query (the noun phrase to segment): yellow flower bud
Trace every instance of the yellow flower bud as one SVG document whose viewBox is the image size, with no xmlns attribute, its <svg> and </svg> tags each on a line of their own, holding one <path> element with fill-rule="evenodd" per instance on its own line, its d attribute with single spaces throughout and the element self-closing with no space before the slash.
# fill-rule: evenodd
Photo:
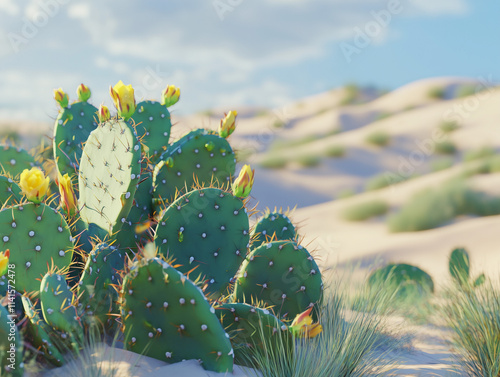
<svg viewBox="0 0 500 377">
<path fill-rule="evenodd" d="M 110 119 L 110 112 L 107 106 L 101 104 L 99 108 L 98 115 L 99 121 L 102 123 Z"/>
<path fill-rule="evenodd" d="M 117 109 L 118 115 L 126 120 L 130 118 L 134 113 L 136 109 L 136 104 L 134 94 L 134 90 L 131 85 L 125 86 L 121 80 L 113 87 L 110 86 L 110 94 Z"/>
<path fill-rule="evenodd" d="M 224 138 L 226 138 L 232 134 L 235 129 L 235 122 L 237 114 L 237 111 L 228 111 L 230 112 L 225 115 L 225 117 L 221 122 L 219 126 L 219 135 Z"/>
<path fill-rule="evenodd" d="M 84 102 L 88 101 L 91 95 L 91 92 L 88 86 L 87 86 L 82 83 L 82 84 L 79 85 L 77 89 L 77 94 L 79 101 Z"/>
<path fill-rule="evenodd" d="M 57 183 L 59 188 L 60 196 L 61 196 L 60 201 L 61 206 L 66 213 L 70 216 L 74 216 L 77 210 L 77 199 L 72 184 L 71 179 L 67 173 L 63 177 L 59 172 L 58 179 Z"/>
<path fill-rule="evenodd" d="M 0 252 L 0 276 L 2 276 L 6 274 L 7 272 L 9 262 L 10 254 L 10 250 L 8 249 L 4 252 Z"/>
<path fill-rule="evenodd" d="M 29 170 L 25 168 L 20 177 L 20 185 L 22 192 L 27 198 L 30 201 L 37 204 L 41 202 L 46 194 L 49 186 L 49 177 L 45 177 L 43 172 L 39 167 L 34 167 Z"/>
<path fill-rule="evenodd" d="M 313 324 L 310 314 L 313 308 L 311 307 L 304 312 L 297 315 L 289 328 L 292 332 L 293 335 L 297 337 L 312 338 L 318 335 L 322 332 L 322 328 L 321 324 L 317 323 Z"/>
<path fill-rule="evenodd" d="M 169 107 L 173 105 L 179 101 L 180 95 L 180 88 L 179 88 L 174 85 L 168 85 L 162 94 L 162 104 L 167 107 Z"/>
<path fill-rule="evenodd" d="M 232 186 L 234 196 L 238 197 L 243 198 L 247 197 L 249 195 L 253 185 L 254 179 L 255 170 L 251 170 L 250 165 L 244 165 L 240 172 L 238 177 L 234 182 Z"/>
<path fill-rule="evenodd" d="M 54 89 L 54 97 L 61 107 L 64 108 L 68 106 L 69 98 L 67 94 L 61 88 L 57 89 Z"/>
</svg>

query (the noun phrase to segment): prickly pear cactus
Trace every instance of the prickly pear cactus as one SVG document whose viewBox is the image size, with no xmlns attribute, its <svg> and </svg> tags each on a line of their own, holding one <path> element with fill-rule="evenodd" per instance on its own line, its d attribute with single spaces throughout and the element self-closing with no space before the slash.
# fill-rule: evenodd
<svg viewBox="0 0 500 377">
<path fill-rule="evenodd" d="M 256 224 L 252 233 L 252 248 L 258 247 L 263 243 L 273 240 L 296 240 L 296 234 L 295 227 L 290 220 L 285 214 L 276 211 L 272 212 L 268 211 Z"/>
<path fill-rule="evenodd" d="M 370 285 L 374 286 L 377 284 L 390 284 L 396 289 L 399 297 L 410 297 L 416 294 L 426 294 L 434 291 L 434 284 L 431 276 L 419 268 L 415 266 L 407 264 L 390 264 L 373 272 L 370 276 L 368 281 Z"/>
<path fill-rule="evenodd" d="M 10 377 L 21 377 L 24 371 L 22 351 L 22 343 L 16 326 L 14 320 L 10 318 L 7 310 L 0 304 L 0 375 Z"/>
<path fill-rule="evenodd" d="M 215 315 L 215 311 L 207 301 L 202 291 L 185 276 L 165 262 L 154 258 L 140 260 L 133 265 L 130 271 L 124 278 L 121 294 L 121 311 L 125 337 L 124 342 L 125 348 L 141 354 L 169 362 L 177 362 L 186 359 L 200 359 L 205 369 L 223 373 L 232 372 L 234 353 L 227 335 Z"/>
<path fill-rule="evenodd" d="M 182 265 L 178 268 L 181 272 L 186 273 L 196 267 L 193 274 L 198 275 L 205 279 L 208 284 L 205 294 L 215 293 L 226 294 L 227 289 L 246 255 L 249 242 L 249 222 L 247 212 L 242 200 L 223 190 L 214 188 L 207 188 L 194 190 L 179 198 L 165 211 L 162 220 L 158 223 L 155 242 L 161 254 L 168 258 L 174 258 L 176 263 Z"/>
<path fill-rule="evenodd" d="M 64 340 L 68 335 L 80 340 L 83 339 L 82 327 L 75 296 L 70 290 L 63 275 L 52 272 L 48 272 L 43 278 L 40 287 L 40 300 L 42 309 L 43 317 L 48 324 L 53 328 L 61 332 Z"/>
<path fill-rule="evenodd" d="M 165 150 L 168 145 L 172 125 L 170 114 L 167 107 L 156 101 L 141 101 L 137 106 L 136 111 L 132 117 L 135 124 L 138 139 L 146 146 L 146 155 L 153 164 Z"/>
<path fill-rule="evenodd" d="M 314 259 L 305 248 L 292 241 L 276 241 L 262 245 L 251 252 L 241 266 L 235 283 L 234 296 L 236 301 L 249 303 L 257 299 L 262 300 L 267 305 L 273 307 L 273 311 L 281 318 L 293 319 L 308 308 L 319 303 L 322 297 L 323 285 L 320 271 Z"/>
<path fill-rule="evenodd" d="M 90 235 L 96 235 L 101 239 L 118 231 L 129 213 L 140 177 L 141 155 L 141 149 L 132 127 L 122 120 L 113 119 L 99 125 L 90 135 L 84 147 L 79 169 L 79 201 L 80 215 L 85 222 L 89 224 Z"/>
<path fill-rule="evenodd" d="M 37 311 L 29 299 L 23 295 L 22 299 L 24 310 L 28 319 L 26 333 L 27 337 L 31 340 L 31 344 L 44 354 L 45 359 L 55 366 L 60 366 L 64 364 L 64 358 L 55 345 L 53 340 L 57 341 L 49 335 L 53 332 L 49 325 L 42 319 L 38 315 Z"/>
<path fill-rule="evenodd" d="M 191 190 L 196 182 L 201 186 L 214 186 L 227 185 L 235 172 L 236 159 L 233 151 L 227 140 L 221 137 L 215 132 L 203 129 L 197 129 L 187 134 L 177 141 L 169 146 L 166 152 L 161 155 L 161 160 L 154 169 L 153 180 L 154 189 L 153 196 L 155 200 L 169 203 L 174 199 L 177 192 L 184 193 Z"/>
<path fill-rule="evenodd" d="M 241 363 L 245 361 L 245 357 L 241 356 L 242 349 L 250 347 L 264 347 L 261 340 L 265 339 L 267 344 L 271 344 L 274 338 L 277 342 L 290 335 L 288 327 L 267 309 L 261 309 L 245 303 L 227 303 L 216 308 L 216 314 L 225 330 L 227 331 L 231 338 L 231 342 L 235 352 L 235 359 L 237 363 Z M 280 336 L 279 332 L 285 335 Z"/>
<path fill-rule="evenodd" d="M 36 165 L 34 157 L 22 148 L 17 148 L 12 146 L 6 145 L 0 145 L 0 174 L 4 174 L 8 173 L 14 178 L 20 174 L 25 169 L 30 169 Z"/>
<path fill-rule="evenodd" d="M 67 269 L 72 260 L 73 250 L 73 240 L 67 223 L 63 215 L 56 210 L 44 204 L 25 203 L 11 207 L 4 208 L 0 213 L 0 244 L 3 250 L 10 249 L 10 263 L 16 265 L 16 289 L 21 293 L 25 292 L 38 291 L 40 286 L 40 280 L 52 265 L 59 269 Z"/>
<path fill-rule="evenodd" d="M 124 267 L 125 253 L 115 247 L 105 243 L 101 243 L 96 245 L 92 251 L 88 256 L 84 271 L 78 286 L 78 294 L 87 314 L 90 315 L 106 328 L 112 328 L 114 323 L 114 317 L 110 317 L 110 313 L 118 313 L 118 293 L 113 285 L 120 286 L 122 280 L 120 274 Z"/>
<path fill-rule="evenodd" d="M 97 115 L 98 109 L 85 101 L 81 101 L 69 105 L 61 109 L 55 123 L 53 145 L 54 156 L 59 172 L 63 175 L 67 173 L 71 176 L 77 172 L 82 153 L 83 145 L 88 138 L 90 134 L 97 126 Z"/>
<path fill-rule="evenodd" d="M 20 187 L 8 176 L 0 175 L 0 208 L 8 204 L 14 204 L 20 201 L 22 195 Z"/>
<path fill-rule="evenodd" d="M 465 248 L 455 248 L 452 252 L 449 259 L 449 270 L 452 277 L 456 283 L 463 287 L 467 287 L 468 285 L 472 285 L 472 287 L 477 287 L 484 283 L 485 279 L 485 274 L 480 274 L 472 283 L 470 277 L 470 262 L 469 255 Z"/>
</svg>

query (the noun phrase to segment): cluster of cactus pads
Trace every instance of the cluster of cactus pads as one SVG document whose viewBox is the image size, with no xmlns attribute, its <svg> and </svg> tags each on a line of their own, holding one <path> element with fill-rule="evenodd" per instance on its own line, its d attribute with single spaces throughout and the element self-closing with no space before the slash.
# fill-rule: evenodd
<svg viewBox="0 0 500 377">
<path fill-rule="evenodd" d="M 257 212 L 249 207 L 248 200 L 255 173 L 246 164 L 236 176 L 236 156 L 227 139 L 235 129 L 236 111 L 226 114 L 217 131 L 197 128 L 176 140 L 170 140 L 172 124 L 168 108 L 178 102 L 180 91 L 174 86 L 167 86 L 159 102 L 147 100 L 136 105 L 132 88 L 120 82 L 109 90 L 118 114 L 113 118 L 107 107 L 90 105 L 90 89 L 82 84 L 77 88 L 78 99 L 71 105 L 67 94 L 60 89 L 54 92 L 60 110 L 55 123 L 51 159 L 46 152 L 36 158 L 24 150 L 8 146 L 0 146 L 0 251 L 0 295 L 16 308 L 0 306 L 0 375 L 22 376 L 22 348 L 36 350 L 37 357 L 58 367 L 68 361 L 67 352 L 79 349 L 96 325 L 104 334 L 118 334 L 126 349 L 168 362 L 196 359 L 208 370 L 230 372 L 244 347 L 263 347 L 258 330 L 263 329 L 263 336 L 271 341 L 277 332 L 295 336 L 289 323 L 298 315 L 310 311 L 317 318 L 323 287 L 320 271 L 313 257 L 298 241 L 295 227 L 285 213 L 269 210 L 255 223 L 250 218 Z M 17 346 L 9 351 L 11 335 Z M 42 167 L 52 166 L 45 177 Z M 49 175 L 58 186 L 50 185 Z"/>
</svg>

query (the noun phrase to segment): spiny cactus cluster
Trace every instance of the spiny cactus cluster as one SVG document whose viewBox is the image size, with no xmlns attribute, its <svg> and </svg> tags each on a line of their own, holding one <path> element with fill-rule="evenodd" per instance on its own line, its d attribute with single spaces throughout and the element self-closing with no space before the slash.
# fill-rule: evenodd
<svg viewBox="0 0 500 377">
<path fill-rule="evenodd" d="M 248 198 L 255 173 L 246 164 L 236 178 L 236 156 L 227 139 L 235 129 L 237 112 L 231 110 L 221 121 L 218 131 L 197 128 L 176 140 L 170 140 L 172 121 L 168 108 L 178 102 L 180 90 L 168 85 L 159 102 L 148 100 L 136 104 L 132 87 L 120 82 L 109 90 L 118 113 L 114 118 L 103 104 L 99 109 L 89 103 L 90 89 L 82 84 L 77 88 L 78 100 L 70 104 L 68 96 L 61 88 L 53 93 L 61 108 L 54 127 L 52 171 L 47 171 L 57 183 L 58 192 L 50 192 L 50 182 L 40 167 L 51 165 L 43 158 L 35 158 L 23 150 L 6 146 L 0 147 L 0 163 L 4 173 L 0 177 L 0 241 L 5 253 L 0 253 L 0 274 L 15 273 L 15 288 L 25 321 L 19 321 L 15 334 L 50 363 L 58 366 L 64 364 L 66 351 L 79 349 L 90 332 L 97 326 L 105 333 L 117 332 L 127 349 L 168 362 L 196 359 L 207 369 L 219 372 L 232 372 L 235 355 L 244 347 L 262 346 L 255 329 L 263 328 L 265 338 L 271 338 L 278 333 L 294 338 L 289 324 L 297 315 L 308 316 L 313 308 L 315 318 L 322 298 L 323 284 L 318 266 L 309 252 L 299 244 L 295 226 L 282 211 L 267 212 L 252 228 L 250 218 L 256 211 L 248 207 Z M 2 358 L 0 375 L 22 375 L 22 366 L 14 368 Z M 7 313 L 0 313 L 0 345 L 6 343 Z M 5 297 L 13 294 L 3 277 L 0 289 Z M 306 328 L 300 334 L 311 334 Z"/>
</svg>

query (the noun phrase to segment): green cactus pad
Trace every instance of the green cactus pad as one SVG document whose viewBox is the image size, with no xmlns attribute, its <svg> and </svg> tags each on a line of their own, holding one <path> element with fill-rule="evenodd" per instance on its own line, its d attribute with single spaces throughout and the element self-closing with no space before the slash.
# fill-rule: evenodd
<svg viewBox="0 0 500 377">
<path fill-rule="evenodd" d="M 256 224 L 252 233 L 252 248 L 258 247 L 263 243 L 273 240 L 295 240 L 297 235 L 294 226 L 290 220 L 286 215 L 279 212 L 269 212 L 264 215 Z"/>
<path fill-rule="evenodd" d="M 78 339 L 82 339 L 82 327 L 76 302 L 76 296 L 72 293 L 67 284 L 64 276 L 50 272 L 49 271 L 43 278 L 40 287 L 40 300 L 44 319 L 50 326 L 64 334 L 74 336 Z M 63 334 L 63 339 L 65 338 Z"/>
<path fill-rule="evenodd" d="M 125 219 L 129 213 L 140 176 L 141 160 L 141 150 L 140 145 L 131 126 L 121 120 L 113 119 L 99 125 L 90 135 L 85 145 L 80 163 L 79 178 L 79 205 L 81 218 L 89 224 L 90 233 L 103 239 L 106 233 L 110 235 L 116 233 L 122 225 L 121 219 Z"/>
<path fill-rule="evenodd" d="M 73 253 L 73 240 L 69 228 L 63 215 L 56 210 L 44 204 L 27 203 L 6 208 L 0 212 L 0 240 L 1 250 L 10 249 L 10 258 L 9 263 L 15 265 L 16 281 L 16 288 L 20 293 L 38 291 L 40 286 L 40 280 L 52 265 L 59 269 L 66 269 L 71 262 Z"/>
<path fill-rule="evenodd" d="M 290 334 L 288 331 L 288 327 L 268 310 L 255 307 L 251 305 L 243 303 L 227 303 L 216 308 L 216 314 L 224 328 L 230 336 L 235 353 L 235 360 L 240 363 L 244 362 L 246 358 L 241 355 L 242 349 L 254 346 L 263 348 L 262 339 L 264 338 L 269 341 L 276 337 L 278 332 Z M 276 339 L 278 342 L 281 338 Z"/>
<path fill-rule="evenodd" d="M 8 176 L 0 175 L 0 208 L 8 204 L 13 204 L 19 202 L 23 195 L 19 186 Z"/>
<path fill-rule="evenodd" d="M 78 287 L 78 294 L 81 302 L 84 306 L 87 314 L 93 316 L 97 321 L 108 329 L 112 328 L 115 321 L 109 314 L 118 313 L 118 292 L 112 285 L 121 285 L 121 277 L 120 272 L 124 269 L 125 253 L 113 246 L 110 246 L 105 243 L 101 243 L 96 245 L 88 257 L 83 274 Z"/>
<path fill-rule="evenodd" d="M 122 305 L 121 311 L 125 337 L 124 342 L 125 348 L 134 352 L 168 362 L 177 362 L 187 359 L 200 359 L 205 369 L 220 372 L 232 372 L 234 353 L 227 335 L 216 316 L 215 311 L 207 301 L 202 291 L 185 276 L 165 262 L 157 258 L 143 259 L 133 265 L 130 272 L 125 276 L 121 293 Z"/>
<path fill-rule="evenodd" d="M 463 248 L 457 248 L 452 251 L 449 260 L 449 270 L 452 277 L 456 282 L 462 285 L 468 282 L 470 275 L 470 262 L 468 252 Z"/>
<path fill-rule="evenodd" d="M 205 293 L 219 292 L 224 295 L 246 255 L 249 241 L 249 222 L 247 212 L 242 200 L 223 190 L 214 188 L 206 188 L 192 191 L 177 199 L 165 212 L 157 227 L 155 242 L 160 252 L 167 258 L 173 257 L 181 272 L 186 273 L 196 267 L 193 273 L 206 279 L 208 286 Z"/>
<path fill-rule="evenodd" d="M 86 102 L 77 102 L 70 105 L 66 108 L 61 109 L 55 123 L 53 145 L 54 156 L 59 172 L 63 175 L 67 173 L 71 176 L 77 172 L 82 153 L 83 145 L 88 138 L 90 134 L 97 126 L 97 115 L 98 109 L 92 105 Z"/>
<path fill-rule="evenodd" d="M 415 266 L 407 264 L 390 264 L 373 272 L 368 279 L 369 284 L 373 286 L 385 282 L 395 286 L 400 297 L 407 297 L 416 294 L 425 294 L 434 291 L 434 285 L 431 276 L 419 268 Z"/>
<path fill-rule="evenodd" d="M 44 320 L 40 318 L 36 310 L 30 300 L 26 296 L 22 296 L 22 301 L 25 313 L 29 320 L 27 324 L 26 336 L 31 340 L 33 346 L 35 347 L 44 354 L 45 359 L 55 366 L 61 366 L 65 363 L 64 358 L 57 348 L 54 344 L 54 340 L 50 335 L 53 331 L 50 327 Z"/>
<path fill-rule="evenodd" d="M 10 146 L 6 145 L 0 145 L 0 174 L 4 175 L 8 173 L 11 177 L 15 178 L 26 169 L 30 169 L 37 165 L 33 156 L 23 149 Z"/>
<path fill-rule="evenodd" d="M 172 125 L 169 111 L 165 106 L 158 102 L 152 101 L 143 101 L 138 104 L 135 112 L 132 118 L 136 126 L 137 137 L 147 148 L 147 155 L 149 160 L 154 163 L 165 150 L 168 145 Z"/>
<path fill-rule="evenodd" d="M 154 168 L 153 180 L 154 190 L 153 195 L 154 199 L 169 203 L 175 198 L 177 192 L 184 193 L 191 190 L 197 181 L 200 186 L 214 186 L 227 185 L 234 175 L 236 162 L 234 153 L 226 139 L 220 137 L 217 133 L 203 129 L 199 129 L 190 132 L 168 147 L 167 151 L 160 156 L 161 161 Z"/>
<path fill-rule="evenodd" d="M 22 351 L 22 343 L 13 318 L 11 319 L 7 310 L 0 304 L 0 375 L 8 377 L 22 377 L 24 371 Z"/>
<path fill-rule="evenodd" d="M 251 252 L 241 266 L 235 286 L 234 295 L 236 301 L 249 303 L 257 299 L 272 307 L 274 312 L 281 318 L 292 319 L 310 307 L 319 303 L 322 297 L 323 284 L 320 271 L 314 259 L 305 248 L 292 241 L 276 241 L 262 245 Z"/>
</svg>

